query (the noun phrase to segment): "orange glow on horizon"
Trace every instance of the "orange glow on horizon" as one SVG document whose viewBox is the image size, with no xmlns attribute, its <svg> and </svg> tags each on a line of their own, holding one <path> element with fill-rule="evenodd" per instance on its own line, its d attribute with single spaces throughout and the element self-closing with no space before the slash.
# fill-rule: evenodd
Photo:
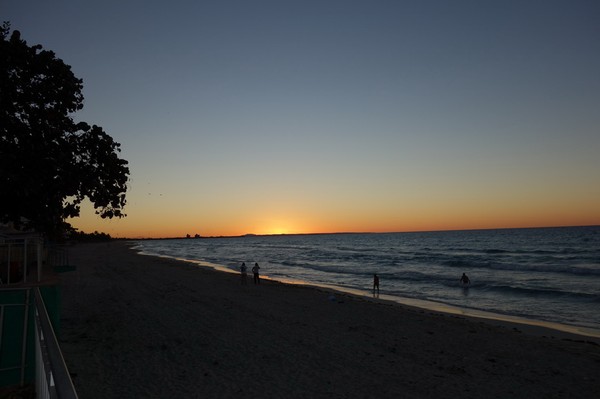
<svg viewBox="0 0 600 399">
<path fill-rule="evenodd" d="M 398 218 L 387 221 L 378 219 L 364 220 L 349 220 L 345 221 L 309 219 L 298 221 L 290 219 L 285 222 L 266 222 L 262 225 L 258 223 L 240 224 L 224 224 L 219 227 L 208 228 L 189 220 L 170 223 L 163 223 L 159 221 L 152 223 L 148 221 L 138 224 L 132 223 L 126 219 L 107 221 L 97 221 L 85 219 L 71 220 L 72 225 L 81 231 L 88 232 L 98 231 L 107 233 L 116 238 L 163 238 L 193 236 L 197 234 L 203 237 L 230 236 L 240 236 L 248 234 L 265 235 L 337 233 L 352 232 L 370 232 L 375 233 L 462 230 L 571 226 L 600 225 L 600 217 L 592 218 L 585 217 L 545 219 L 535 215 L 528 217 L 503 217 L 483 219 L 456 215 L 445 219 L 427 219 L 415 217 Z"/>
<path fill-rule="evenodd" d="M 367 201 L 353 203 L 349 200 L 337 203 L 324 197 L 322 203 L 296 202 L 286 198 L 249 200 L 245 199 L 237 203 L 231 200 L 211 203 L 207 200 L 201 205 L 192 201 L 174 206 L 131 201 L 131 206 L 125 209 L 128 216 L 122 219 L 104 220 L 95 215 L 89 204 L 83 206 L 80 218 L 68 220 L 76 229 L 90 233 L 95 231 L 107 233 L 116 238 L 160 238 L 194 236 L 239 236 L 247 234 L 267 235 L 356 232 L 399 232 L 570 226 L 600 225 L 600 212 L 593 196 L 583 199 L 579 197 L 574 201 L 556 197 L 542 203 L 534 201 L 525 201 L 520 198 L 500 198 L 494 201 L 486 197 L 452 198 L 441 201 L 431 196 L 426 198 L 408 198 L 401 202 L 394 198 L 383 200 L 373 199 L 377 206 L 367 206 Z"/>
</svg>

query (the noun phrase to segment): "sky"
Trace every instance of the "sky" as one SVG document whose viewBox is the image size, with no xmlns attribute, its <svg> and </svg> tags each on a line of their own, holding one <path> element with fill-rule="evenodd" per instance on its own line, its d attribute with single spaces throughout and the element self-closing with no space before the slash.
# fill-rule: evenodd
<svg viewBox="0 0 600 399">
<path fill-rule="evenodd" d="M 105 0 L 100 2 L 0 0 L 0 20 L 9 22 L 30 45 L 40 44 L 64 60 L 84 83 L 85 106 L 73 119 L 99 125 L 122 146 L 121 157 L 129 161 L 130 176 L 125 219 L 101 220 L 87 204 L 80 217 L 69 221 L 83 232 L 103 231 L 114 237 L 158 237 L 337 232 L 388 232 L 600 224 L 600 1 L 508 0 L 320 1 L 203 1 Z"/>
</svg>

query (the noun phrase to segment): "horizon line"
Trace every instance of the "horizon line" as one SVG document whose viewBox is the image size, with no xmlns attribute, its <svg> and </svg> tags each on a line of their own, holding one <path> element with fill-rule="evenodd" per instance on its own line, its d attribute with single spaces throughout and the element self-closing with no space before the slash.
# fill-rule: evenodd
<svg viewBox="0 0 600 399">
<path fill-rule="evenodd" d="M 194 236 L 190 235 L 186 236 L 156 237 L 111 237 L 112 239 L 127 240 L 165 240 L 188 239 L 192 240 L 197 239 L 233 238 L 256 237 L 290 236 L 311 235 L 339 235 L 344 234 L 348 235 L 353 234 L 399 234 L 422 233 L 450 232 L 469 231 L 513 230 L 534 229 L 576 228 L 600 227 L 600 225 L 593 224 L 591 225 L 569 225 L 547 226 L 508 227 L 486 228 L 449 229 L 427 230 L 395 231 L 382 232 L 356 231 L 324 232 L 294 233 L 285 233 L 263 234 L 248 233 L 239 235 L 218 235 L 204 236 L 200 235 Z"/>
</svg>

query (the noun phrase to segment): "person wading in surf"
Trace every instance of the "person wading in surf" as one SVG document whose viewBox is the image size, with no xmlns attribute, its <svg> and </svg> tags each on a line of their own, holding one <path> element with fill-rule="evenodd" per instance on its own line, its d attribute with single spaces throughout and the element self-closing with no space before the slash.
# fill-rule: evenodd
<svg viewBox="0 0 600 399">
<path fill-rule="evenodd" d="M 376 274 L 374 274 L 373 283 L 373 294 L 379 294 L 379 276 Z"/>
<path fill-rule="evenodd" d="M 466 274 L 464 273 L 463 272 L 462 276 L 459 281 L 464 285 L 470 285 L 470 280 Z"/>
</svg>

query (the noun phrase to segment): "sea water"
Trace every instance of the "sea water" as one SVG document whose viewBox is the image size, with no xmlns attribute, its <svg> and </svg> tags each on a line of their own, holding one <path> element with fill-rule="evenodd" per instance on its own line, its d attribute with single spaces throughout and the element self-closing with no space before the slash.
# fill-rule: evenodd
<svg viewBox="0 0 600 399">
<path fill-rule="evenodd" d="M 372 295 L 373 274 L 380 276 L 380 295 L 386 299 L 411 300 L 421 304 L 432 304 L 473 314 L 488 312 L 496 316 L 516 317 L 529 320 L 577 327 L 594 335 L 600 334 L 600 226 L 583 227 L 483 230 L 403 233 L 339 234 L 252 236 L 220 238 L 147 240 L 137 241 L 137 249 L 144 254 L 170 257 L 216 266 L 237 272 L 242 262 L 246 262 L 249 270 L 257 261 L 262 275 L 275 280 L 340 288 L 364 295 Z M 472 280 L 468 289 L 458 282 L 463 272 Z"/>
</svg>

